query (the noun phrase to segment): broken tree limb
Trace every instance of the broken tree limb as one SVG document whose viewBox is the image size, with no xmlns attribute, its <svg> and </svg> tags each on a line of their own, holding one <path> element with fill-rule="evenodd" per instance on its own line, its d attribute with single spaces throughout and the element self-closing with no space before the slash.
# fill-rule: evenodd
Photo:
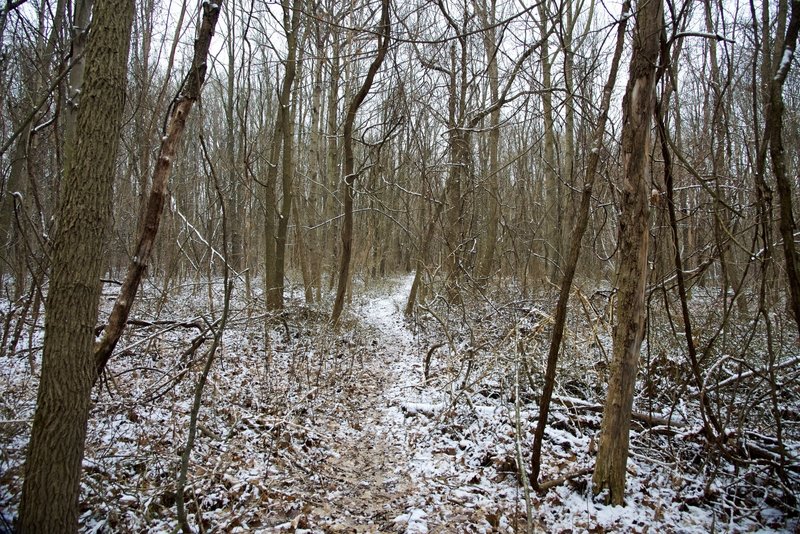
<svg viewBox="0 0 800 534">
<path fill-rule="evenodd" d="M 592 472 L 593 468 L 583 468 L 556 479 L 544 481 L 538 484 L 538 490 L 541 494 L 554 487 L 559 486 L 570 480 L 584 476 Z"/>
<path fill-rule="evenodd" d="M 202 5 L 203 13 L 197 38 L 194 44 L 194 54 L 191 68 L 184 80 L 181 91 L 170 107 L 166 119 L 165 128 L 153 174 L 152 187 L 148 198 L 142 227 L 134 254 L 131 260 L 121 288 L 104 331 L 104 335 L 95 348 L 95 382 L 102 373 L 113 352 L 125 326 L 151 254 L 160 223 L 167 192 L 167 184 L 172 164 L 190 112 L 194 103 L 200 98 L 202 86 L 206 76 L 209 47 L 220 12 L 221 2 L 213 3 L 206 1 Z"/>
<path fill-rule="evenodd" d="M 687 423 L 683 420 L 669 417 L 639 412 L 632 412 L 632 419 L 650 427 L 661 426 L 666 426 L 680 428 L 686 427 Z M 592 403 L 577 398 L 554 395 L 553 400 L 570 409 L 599 413 L 603 413 L 603 405 Z"/>
</svg>

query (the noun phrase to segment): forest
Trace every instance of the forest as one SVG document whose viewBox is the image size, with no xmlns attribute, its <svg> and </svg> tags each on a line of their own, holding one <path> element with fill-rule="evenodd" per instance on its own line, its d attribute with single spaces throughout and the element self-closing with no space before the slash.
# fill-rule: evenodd
<svg viewBox="0 0 800 534">
<path fill-rule="evenodd" d="M 0 15 L 0 532 L 433 532 L 797 532 L 800 526 L 800 260 L 793 206 L 800 201 L 800 74 L 795 54 L 800 26 L 799 0 L 5 0 Z"/>
</svg>

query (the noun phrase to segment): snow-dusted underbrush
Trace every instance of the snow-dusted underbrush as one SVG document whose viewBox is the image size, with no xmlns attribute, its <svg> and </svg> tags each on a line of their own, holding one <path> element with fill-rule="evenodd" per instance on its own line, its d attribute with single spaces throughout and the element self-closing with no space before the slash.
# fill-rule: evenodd
<svg viewBox="0 0 800 534">
<path fill-rule="evenodd" d="M 577 290 L 573 295 L 543 455 L 542 481 L 563 480 L 544 493 L 533 492 L 522 474 L 528 469 L 554 305 L 553 295 L 524 298 L 508 290 L 485 289 L 450 305 L 428 292 L 416 317 L 402 317 L 411 279 L 407 277 L 367 286 L 358 280 L 352 303 L 337 332 L 328 325 L 330 302 L 306 306 L 291 291 L 284 313 L 266 313 L 261 296 L 236 287 L 229 321 L 206 387 L 184 495 L 191 525 L 206 532 L 525 532 L 528 525 L 541 532 L 626 532 L 791 531 L 797 527 L 798 460 L 798 367 L 779 318 L 772 318 L 773 360 L 765 361 L 766 331 L 758 324 L 753 331 L 734 320 L 702 362 L 708 406 L 726 428 L 718 443 L 704 437 L 698 390 L 685 359 L 685 338 L 662 317 L 652 316 L 638 383 L 629 465 L 627 507 L 610 507 L 592 495 L 591 480 L 611 350 L 611 293 Z M 156 285 L 148 287 L 94 397 L 84 461 L 81 526 L 84 532 L 170 532 L 176 528 L 176 476 L 186 437 L 192 399 L 222 305 L 222 284 L 189 283 L 164 291 Z M 35 323 L 28 312 L 13 348 L 0 355 L 0 529 L 11 530 L 22 485 L 22 466 L 34 408 L 42 341 L 41 318 Z M 3 310 L 9 344 L 22 313 L 5 301 Z M 712 296 L 693 300 L 698 319 L 713 306 Z M 697 336 L 698 347 L 712 339 L 714 330 L 706 327 Z M 108 303 L 117 289 L 108 285 Z"/>
<path fill-rule="evenodd" d="M 291 477 L 305 478 L 305 465 L 326 452 L 314 426 L 319 407 L 335 410 L 363 372 L 363 351 L 351 334 L 335 335 L 328 330 L 326 314 L 292 301 L 284 314 L 266 314 L 258 296 L 248 299 L 238 290 L 231 308 L 231 317 L 207 385 L 198 427 L 200 435 L 192 455 L 186 499 L 191 521 L 198 522 L 198 510 L 202 511 L 201 524 L 219 531 L 232 531 L 238 524 L 245 530 L 279 524 L 297 515 L 304 505 Z M 221 311 L 222 288 L 218 285 L 186 284 L 165 293 L 151 286 L 138 302 L 131 322 L 94 396 L 94 406 L 89 423 L 82 489 L 82 528 L 86 531 L 110 532 L 169 531 L 175 527 L 175 482 L 181 452 L 185 444 L 193 389 L 212 341 L 211 327 Z M 3 357 L 0 434 L 2 438 L 2 470 L 0 504 L 5 528 L 9 530 L 20 498 L 22 466 L 35 402 L 42 335 L 41 324 L 36 325 L 33 374 L 25 347 Z M 111 297 L 116 289 L 110 285 L 105 291 Z"/>
<path fill-rule="evenodd" d="M 670 301 L 672 317 L 665 312 L 663 302 L 651 301 L 649 323 L 637 382 L 628 476 L 628 494 L 626 510 L 604 506 L 599 498 L 592 498 L 590 469 L 594 463 L 612 347 L 613 294 L 606 291 L 591 291 L 573 290 L 544 447 L 541 483 L 570 477 L 545 494 L 530 494 L 529 501 L 535 521 L 548 531 L 575 528 L 644 531 L 657 525 L 669 531 L 749 531 L 763 529 L 791 530 L 798 527 L 800 483 L 800 358 L 787 318 L 771 314 L 769 334 L 764 321 L 743 323 L 742 310 L 733 310 L 725 325 L 719 324 L 721 302 L 712 293 L 699 293 L 690 304 L 698 325 L 694 342 L 700 359 L 701 383 L 695 380 L 687 354 L 678 304 Z M 491 426 L 481 415 L 491 413 L 490 421 L 502 421 L 506 428 L 491 440 L 492 456 L 515 472 L 520 461 L 528 469 L 555 303 L 555 294 L 541 295 L 522 300 L 516 292 L 484 290 L 477 294 L 464 292 L 456 306 L 431 292 L 414 326 L 432 348 L 443 338 L 450 341 L 432 353 L 428 385 L 446 392 L 452 415 L 469 434 Z M 704 426 L 712 427 L 714 440 L 705 438 Z M 719 424 L 721 431 L 713 431 L 712 418 Z M 705 410 L 701 410 L 701 393 L 705 398 Z"/>
</svg>

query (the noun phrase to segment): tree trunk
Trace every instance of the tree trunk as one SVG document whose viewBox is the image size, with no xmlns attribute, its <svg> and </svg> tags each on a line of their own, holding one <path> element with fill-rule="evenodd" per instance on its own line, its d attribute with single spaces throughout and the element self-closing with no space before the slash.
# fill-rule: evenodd
<svg viewBox="0 0 800 534">
<path fill-rule="evenodd" d="M 543 164 L 546 184 L 543 207 L 546 213 L 547 224 L 544 231 L 548 241 L 544 244 L 543 256 L 546 262 L 545 271 L 550 281 L 555 281 L 558 276 L 562 246 L 561 227 L 561 192 L 562 186 L 559 179 L 557 161 L 555 150 L 554 114 L 551 89 L 552 83 L 550 50 L 546 39 L 540 50 L 540 59 L 542 67 L 542 80 L 543 90 L 541 94 L 544 126 Z M 550 17 L 547 16 L 545 3 L 540 3 L 538 6 L 541 30 L 542 35 L 547 35 Z"/>
<path fill-rule="evenodd" d="M 82 0 L 77 2 L 74 7 L 74 19 L 71 30 L 72 38 L 71 54 L 75 59 L 75 63 L 70 70 L 68 77 L 67 98 L 66 105 L 64 109 L 64 138 L 63 159 L 64 169 L 69 168 L 71 161 L 74 145 L 75 132 L 77 125 L 77 113 L 83 84 L 85 69 L 85 59 L 84 55 L 88 33 L 92 8 L 94 0 Z"/>
<path fill-rule="evenodd" d="M 343 130 L 345 155 L 344 160 L 344 218 L 341 236 L 342 246 L 342 253 L 338 278 L 337 291 L 330 323 L 337 325 L 344 307 L 344 302 L 350 280 L 349 273 L 352 250 L 354 184 L 356 177 L 352 141 L 355 118 L 359 108 L 369 92 L 375 77 L 387 53 L 390 36 L 389 0 L 382 0 L 381 28 L 382 32 L 378 36 L 378 51 L 377 55 L 370 65 L 367 75 L 360 89 L 351 102 L 346 116 Z"/>
<path fill-rule="evenodd" d="M 278 217 L 278 224 L 275 242 L 275 265 L 274 286 L 271 292 L 270 309 L 282 309 L 284 304 L 283 298 L 285 273 L 285 253 L 287 241 L 289 220 L 291 215 L 292 206 L 294 166 L 294 134 L 292 104 L 292 98 L 298 63 L 297 57 L 298 45 L 297 35 L 300 27 L 301 13 L 301 0 L 294 0 L 291 9 L 287 0 L 283 4 L 283 19 L 287 34 L 288 57 L 285 66 L 285 74 L 279 101 L 281 109 L 280 116 L 283 148 L 281 181 L 282 191 L 281 210 Z"/>
<path fill-rule="evenodd" d="M 59 207 L 49 294 L 47 300 L 43 364 L 36 409 L 26 463 L 18 527 L 18 532 L 75 532 L 78 527 L 78 505 L 81 469 L 92 388 L 95 376 L 93 347 L 104 262 L 103 250 L 111 213 L 112 188 L 125 99 L 127 64 L 134 3 L 129 0 L 103 0 L 97 4 L 87 52 L 83 104 L 78 111 L 74 155 L 65 174 L 63 196 Z"/>
<path fill-rule="evenodd" d="M 283 2 L 283 20 L 287 41 L 287 58 L 284 66 L 285 70 L 279 97 L 279 108 L 274 135 L 272 142 L 270 167 L 267 180 L 267 219 L 266 232 L 267 246 L 266 250 L 267 260 L 266 282 L 267 306 L 269 310 L 279 310 L 283 308 L 285 250 L 292 199 L 292 178 L 294 173 L 293 150 L 294 131 L 292 126 L 291 98 L 297 70 L 297 37 L 301 12 L 299 4 L 301 0 L 294 0 L 293 7 L 289 7 L 288 1 Z M 283 148 L 282 157 L 282 172 L 281 176 L 282 194 L 281 211 L 277 216 L 278 224 L 276 229 L 274 211 L 276 207 L 275 184 L 277 176 L 278 158 L 281 144 Z"/>
<path fill-rule="evenodd" d="M 495 253 L 497 246 L 498 229 L 500 222 L 500 206 L 499 173 L 500 121 L 501 111 L 499 107 L 490 114 L 488 147 L 489 159 L 486 196 L 488 204 L 488 212 L 486 222 L 486 237 L 477 272 L 478 282 L 485 283 L 490 277 L 493 269 Z M 494 28 L 484 31 L 484 45 L 486 57 L 489 61 L 487 71 L 490 95 L 493 102 L 497 102 L 499 98 L 499 76 L 497 60 L 497 37 Z M 496 1 L 492 0 L 487 13 L 481 11 L 483 27 L 490 28 L 496 21 Z"/>
<path fill-rule="evenodd" d="M 225 74 L 226 89 L 224 102 L 225 122 L 225 137 L 224 160 L 228 182 L 229 207 L 228 212 L 228 226 L 230 230 L 230 251 L 226 258 L 227 265 L 231 267 L 237 273 L 244 268 L 244 237 L 243 233 L 245 209 L 242 196 L 243 189 L 237 169 L 237 127 L 236 123 L 237 89 L 235 84 L 236 78 L 236 50 L 240 42 L 236 34 L 234 10 L 226 10 L 226 18 L 225 22 L 230 32 L 226 39 L 227 67 Z M 241 125 L 243 131 L 246 125 Z"/>
<path fill-rule="evenodd" d="M 311 126 L 309 156 L 309 185 L 302 212 L 297 214 L 297 217 L 303 216 L 306 223 L 310 225 L 318 211 L 320 192 L 324 192 L 326 188 L 319 183 L 324 173 L 324 166 L 322 154 L 323 126 L 322 114 L 323 78 L 323 70 L 324 62 L 321 56 L 324 52 L 326 38 L 322 31 L 320 21 L 314 20 L 314 27 L 316 57 L 314 65 L 312 101 L 311 106 Z M 306 302 L 310 305 L 315 299 L 314 289 L 319 294 L 321 283 L 322 253 L 311 254 L 312 249 L 320 252 L 322 243 L 316 233 L 309 232 L 304 228 L 298 228 L 299 232 L 303 234 L 304 247 L 302 251 L 309 274 L 305 289 Z M 297 218 L 298 225 L 301 219 Z"/>
<path fill-rule="evenodd" d="M 409 294 L 404 312 L 406 317 L 411 317 L 416 306 L 417 298 L 420 289 L 422 272 L 425 267 L 431 244 L 433 240 L 434 231 L 444 209 L 448 195 L 446 187 L 442 192 L 441 200 L 437 201 L 430 221 L 427 225 L 425 235 L 420 245 L 419 255 L 416 261 L 415 274 Z"/>
<path fill-rule="evenodd" d="M 265 254 L 264 289 L 266 296 L 266 304 L 268 309 L 273 310 L 278 309 L 280 300 L 276 294 L 278 290 L 278 283 L 276 279 L 275 258 L 276 213 L 277 207 L 276 187 L 278 163 L 282 140 L 282 119 L 283 107 L 279 103 L 279 108 L 270 148 L 269 160 L 267 162 L 267 175 L 265 179 L 265 221 L 264 226 Z"/>
<path fill-rule="evenodd" d="M 338 97 L 341 74 L 341 47 L 339 34 L 335 32 L 332 35 L 332 57 L 330 61 L 330 77 L 327 98 L 326 124 L 327 128 L 327 143 L 325 161 L 324 181 L 322 204 L 322 211 L 323 217 L 331 217 L 333 210 L 329 192 L 335 190 L 338 182 L 338 166 L 339 154 L 338 131 L 339 102 Z M 329 272 L 329 288 L 333 288 L 335 269 L 336 253 L 335 236 L 333 243 L 329 245 L 329 232 L 325 232 L 321 246 L 323 250 L 333 250 L 331 263 L 325 265 Z M 318 293 L 318 301 L 321 297 L 321 277 L 323 266 L 321 266 Z"/>
<path fill-rule="evenodd" d="M 611 99 L 623 50 L 628 14 L 632 3 L 628 0 L 622 5 L 622 13 L 617 31 L 617 40 L 608 78 L 604 87 L 597 125 L 593 133 L 591 150 L 588 160 L 578 217 L 571 235 L 571 243 L 566 262 L 554 318 L 553 331 L 549 348 L 545 376 L 532 452 L 530 482 L 535 489 L 539 489 L 539 478 L 541 462 L 541 451 L 555 382 L 558 359 L 566 321 L 568 301 L 581 250 L 581 242 L 588 224 L 591 198 L 598 167 L 605 134 Z"/>
<path fill-rule="evenodd" d="M 144 225 L 139 237 L 135 253 L 130 263 L 118 297 L 115 302 L 106 326 L 102 340 L 97 344 L 95 351 L 96 379 L 103 371 L 121 335 L 136 297 L 140 283 L 151 256 L 155 239 L 160 225 L 163 208 L 167 193 L 167 182 L 180 139 L 185 128 L 187 119 L 193 105 L 199 98 L 206 75 L 208 54 L 211 40 L 219 16 L 221 3 L 205 3 L 203 7 L 203 13 L 197 38 L 194 44 L 194 54 L 191 68 L 186 76 L 181 93 L 172 104 L 165 133 L 156 162 L 152 180 L 152 188 L 149 195 Z"/>
<path fill-rule="evenodd" d="M 792 63 L 793 52 L 796 46 L 800 24 L 800 0 L 793 0 L 791 14 L 782 50 L 781 61 L 770 83 L 770 100 L 767 113 L 767 136 L 770 146 L 770 156 L 775 177 L 778 197 L 780 218 L 779 227 L 783 243 L 783 247 L 789 291 L 790 307 L 799 332 L 800 332 L 800 271 L 794 239 L 796 226 L 793 214 L 791 182 L 787 175 L 785 152 L 782 135 L 784 103 L 782 89 Z"/>
<path fill-rule="evenodd" d="M 602 421 L 600 443 L 593 480 L 595 494 L 608 488 L 610 502 L 616 505 L 623 505 L 633 396 L 639 356 L 646 318 L 644 289 L 647 277 L 648 251 L 650 126 L 654 107 L 655 78 L 659 55 L 659 44 L 663 26 L 663 9 L 661 0 L 647 0 L 637 5 L 630 75 L 623 102 L 622 153 L 623 176 L 618 241 L 620 253 L 617 275 L 618 295 L 616 313 L 618 322 L 613 331 L 614 350 L 607 396 Z"/>
</svg>

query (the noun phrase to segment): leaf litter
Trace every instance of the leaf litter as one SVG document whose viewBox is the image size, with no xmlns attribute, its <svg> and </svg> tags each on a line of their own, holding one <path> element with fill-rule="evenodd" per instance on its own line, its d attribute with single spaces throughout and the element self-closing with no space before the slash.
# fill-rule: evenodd
<svg viewBox="0 0 800 534">
<path fill-rule="evenodd" d="M 197 443 L 192 453 L 186 497 L 190 523 L 205 532 L 348 532 L 465 533 L 526 532 L 526 494 L 519 475 L 517 450 L 526 464 L 536 417 L 535 398 L 515 398 L 503 365 L 471 372 L 445 347 L 432 355 L 431 347 L 442 339 L 428 323 L 404 320 L 402 312 L 411 281 L 408 277 L 356 301 L 345 328 L 337 333 L 327 329 L 325 312 L 293 303 L 279 319 L 264 327 L 265 317 L 251 315 L 252 303 L 241 301 L 227 332 L 205 391 Z M 81 498 L 81 532 L 170 532 L 176 529 L 174 482 L 188 424 L 191 390 L 202 363 L 202 343 L 194 354 L 181 353 L 196 333 L 169 328 L 155 336 L 145 328 L 128 332 L 128 347 L 112 361 L 110 377 L 96 396 L 88 433 Z M 740 494 L 758 490 L 759 468 L 755 465 L 746 477 L 729 466 L 719 464 L 714 477 L 704 477 L 706 452 L 691 425 L 669 443 L 692 469 L 657 455 L 665 436 L 641 426 L 632 431 L 626 507 L 607 506 L 592 496 L 590 474 L 577 477 L 542 494 L 530 493 L 532 529 L 538 532 L 793 532 L 798 528 L 797 517 L 764 496 Z M 7 529 L 13 524 L 22 484 L 22 465 L 34 407 L 36 383 L 26 358 L 8 354 L 2 364 L 0 511 Z M 543 477 L 554 478 L 593 467 L 600 414 L 565 404 L 551 413 L 544 450 Z M 187 296 L 169 301 L 162 314 L 202 315 L 202 301 Z M 516 329 L 536 333 L 539 323 L 527 313 Z M 470 353 L 470 341 L 453 337 L 455 352 Z M 499 359 L 507 357 L 495 347 L 489 356 Z M 426 380 L 426 358 L 434 371 Z M 609 344 L 599 333 L 593 341 Z M 495 334 L 494 348 L 505 335 Z M 39 330 L 30 338 L 41 343 Z"/>
</svg>

